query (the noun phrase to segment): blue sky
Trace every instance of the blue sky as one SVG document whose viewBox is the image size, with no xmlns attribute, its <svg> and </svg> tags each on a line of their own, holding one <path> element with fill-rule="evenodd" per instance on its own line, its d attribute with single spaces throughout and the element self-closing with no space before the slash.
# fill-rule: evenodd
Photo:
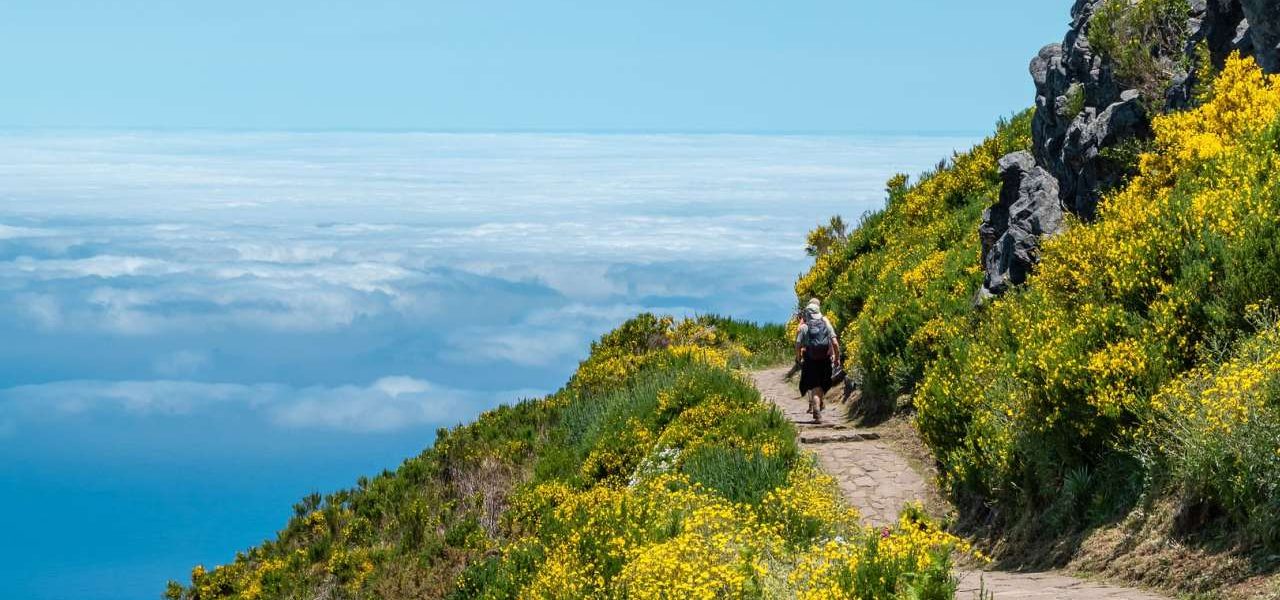
<svg viewBox="0 0 1280 600">
<path fill-rule="evenodd" d="M 856 2 L 847 0 L 586 2 L 564 0 L 459 2 L 387 0 L 223 0 L 216 2 L 165 2 L 150 0 L 7 0 L 0 9 L 0 71 L 5 74 L 5 93 L 0 95 L 0 126 L 291 129 L 820 132 L 983 132 L 994 118 L 1032 104 L 1026 64 L 1043 44 L 1062 38 L 1070 3 L 1016 0 Z"/>
</svg>

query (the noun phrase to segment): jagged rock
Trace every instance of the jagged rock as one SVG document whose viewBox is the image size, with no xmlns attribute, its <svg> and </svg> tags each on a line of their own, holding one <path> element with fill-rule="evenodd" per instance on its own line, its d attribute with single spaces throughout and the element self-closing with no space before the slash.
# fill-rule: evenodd
<svg viewBox="0 0 1280 600">
<path fill-rule="evenodd" d="M 1011 155 L 1001 162 L 1002 189 L 998 203 L 985 214 L 981 230 L 986 283 L 979 298 L 1000 293 L 1022 281 L 1036 259 L 1039 239 L 1060 227 L 1063 208 L 1086 221 L 1095 218 L 1102 192 L 1120 183 L 1124 167 L 1107 160 L 1103 151 L 1129 139 L 1150 135 L 1149 110 L 1184 108 L 1193 102 L 1199 74 L 1193 69 L 1175 74 L 1164 98 L 1145 98 L 1116 79 L 1110 65 L 1089 46 L 1087 32 L 1095 11 L 1107 0 L 1076 0 L 1071 10 L 1072 24 L 1062 42 L 1045 46 L 1031 62 L 1029 70 L 1036 90 L 1032 153 Z M 1187 37 L 1182 56 L 1157 57 L 1172 65 L 1195 65 L 1195 51 L 1203 42 L 1218 65 L 1233 51 L 1255 56 L 1266 72 L 1280 72 L 1280 3 L 1275 0 L 1191 0 Z M 1056 193 L 1058 202 L 1047 202 L 1046 195 Z"/>
<path fill-rule="evenodd" d="M 1037 111 L 1033 121 L 1033 135 L 1036 163 L 1057 179 L 1061 202 L 1069 210 L 1087 220 L 1095 215 L 1101 188 L 1113 182 L 1120 174 L 1111 172 L 1098 159 L 1101 149 L 1120 139 L 1145 132 L 1146 126 L 1141 101 L 1115 79 L 1110 68 L 1090 47 L 1086 35 L 1088 23 L 1101 0 L 1079 0 L 1073 8 L 1073 25 L 1062 43 L 1046 46 L 1032 62 L 1030 69 L 1037 93 Z"/>
<path fill-rule="evenodd" d="M 983 246 L 982 259 L 986 274 L 984 288 L 990 294 L 1001 294 L 1010 286 L 1023 283 L 1037 259 L 1040 238 L 1060 232 L 1063 224 L 1063 211 L 1059 196 L 1057 180 L 1044 169 L 1036 165 L 1034 155 L 1024 151 L 1005 156 L 998 162 L 1003 183 L 999 202 L 985 211 L 979 231 Z"/>
<path fill-rule="evenodd" d="M 1224 57 L 1234 50 L 1240 50 L 1247 54 L 1252 54 L 1253 49 L 1248 32 L 1249 28 L 1241 3 L 1236 0 L 1192 0 L 1191 5 L 1191 16 L 1188 23 L 1188 44 L 1186 50 L 1189 53 L 1194 51 L 1194 47 L 1202 41 L 1206 42 L 1212 54 L 1218 57 Z"/>
<path fill-rule="evenodd" d="M 1237 27 L 1236 33 L 1232 40 L 1232 50 L 1238 50 L 1247 49 L 1252 50 L 1253 44 L 1247 20 L 1242 20 Z"/>
<path fill-rule="evenodd" d="M 1188 22 L 1188 36 L 1184 50 L 1186 57 L 1194 57 L 1198 47 L 1202 42 L 1206 44 L 1212 56 L 1220 62 L 1232 52 L 1238 51 L 1247 56 L 1253 54 L 1253 46 L 1248 23 L 1245 19 L 1242 5 L 1236 0 L 1194 0 L 1190 3 L 1191 15 Z M 1194 90 L 1201 76 L 1193 70 L 1175 76 L 1165 98 L 1167 109 L 1187 109 L 1194 101 Z"/>
<path fill-rule="evenodd" d="M 1269 72 L 1280 72 L 1280 6 L 1273 0 L 1240 0 L 1245 18 L 1247 19 L 1252 48 L 1256 59 L 1263 69 Z"/>
</svg>

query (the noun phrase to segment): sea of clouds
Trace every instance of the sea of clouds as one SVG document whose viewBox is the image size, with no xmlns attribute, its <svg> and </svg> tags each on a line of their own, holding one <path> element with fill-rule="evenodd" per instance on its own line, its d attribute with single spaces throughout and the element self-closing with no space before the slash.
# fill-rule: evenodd
<svg viewBox="0 0 1280 600">
<path fill-rule="evenodd" d="M 196 562 L 215 563 L 270 535 L 287 517 L 291 502 L 313 490 L 328 491 L 395 464 L 429 445 L 436 427 L 468 421 L 487 408 L 548 392 L 563 384 L 595 338 L 641 310 L 685 315 L 712 312 L 761 321 L 781 321 L 793 306 L 792 282 L 809 262 L 803 251 L 805 231 L 837 212 L 851 219 L 883 203 L 883 182 L 895 172 L 918 173 L 972 140 L 955 138 L 375 133 L 10 132 L 0 134 L 0 351 L 0 494 L 8 503 L 0 524 L 10 542 L 0 545 L 0 597 L 114 599 L 150 597 Z"/>
<path fill-rule="evenodd" d="M 116 133 L 0 136 L 0 299 L 8 308 L 0 317 L 0 408 L 13 430 L 31 412 L 125 411 L 142 415 L 191 413 L 213 405 L 239 404 L 282 426 L 374 430 L 467 419 L 478 406 L 558 386 L 595 337 L 637 311 L 718 312 L 759 320 L 781 320 L 790 307 L 790 282 L 804 266 L 803 233 L 833 213 L 855 216 L 882 203 L 882 181 L 895 171 L 918 172 L 965 141 L 947 138 L 378 134 Z"/>
</svg>

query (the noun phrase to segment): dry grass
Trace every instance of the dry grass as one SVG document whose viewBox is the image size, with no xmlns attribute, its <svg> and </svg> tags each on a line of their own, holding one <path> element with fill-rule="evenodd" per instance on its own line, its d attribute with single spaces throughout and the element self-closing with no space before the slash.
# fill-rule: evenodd
<svg viewBox="0 0 1280 600">
<path fill-rule="evenodd" d="M 1234 547 L 1225 541 L 1211 538 L 1215 527 L 1210 523 L 1199 537 L 1179 535 L 1177 517 L 1181 512 L 1177 502 L 1171 499 L 1162 499 L 1135 510 L 1119 523 L 1093 530 L 1081 539 L 1078 550 L 1068 565 L 1072 569 L 1101 574 L 1105 576 L 1171 590 L 1195 598 L 1245 600 L 1280 599 L 1280 577 L 1274 573 L 1278 557 Z"/>
<path fill-rule="evenodd" d="M 521 474 L 512 464 L 490 457 L 485 457 L 478 464 L 468 465 L 462 468 L 451 468 L 450 481 L 458 498 L 476 503 L 479 510 L 478 521 L 490 537 L 498 537 L 499 519 L 506 508 L 508 495 L 515 485 L 527 478 L 527 474 Z"/>
</svg>

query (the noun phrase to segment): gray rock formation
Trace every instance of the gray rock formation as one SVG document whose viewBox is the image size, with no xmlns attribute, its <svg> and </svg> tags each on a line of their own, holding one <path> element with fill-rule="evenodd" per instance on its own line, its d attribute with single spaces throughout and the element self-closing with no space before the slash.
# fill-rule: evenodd
<svg viewBox="0 0 1280 600">
<path fill-rule="evenodd" d="M 1109 66 L 1090 48 L 1085 34 L 1090 19 L 1101 0 L 1079 0 L 1072 9 L 1073 23 L 1063 43 L 1048 46 L 1032 61 L 1031 71 L 1036 90 L 1036 113 L 1033 119 L 1033 150 L 1037 163 L 1058 180 L 1062 203 L 1072 212 L 1088 220 L 1095 214 L 1100 190 L 1114 183 L 1119 174 L 1109 172 L 1098 158 L 1099 151 L 1120 139 L 1146 133 L 1147 123 L 1142 101 L 1116 81 Z"/>
<path fill-rule="evenodd" d="M 1030 71 L 1036 91 L 1032 154 L 1016 153 L 1001 160 L 1002 189 L 998 203 L 986 212 L 980 229 L 984 243 L 983 264 L 986 271 L 984 297 L 1000 294 L 1023 281 L 1036 261 L 1038 241 L 1061 230 L 1063 209 L 1086 221 L 1094 219 L 1102 192 L 1121 183 L 1123 167 L 1105 159 L 1103 151 L 1129 139 L 1151 135 L 1149 110 L 1187 107 L 1193 102 L 1198 72 L 1176 72 L 1164 98 L 1149 99 L 1117 80 L 1108 62 L 1091 49 L 1086 35 L 1095 10 L 1107 0 L 1077 0 L 1071 9 L 1072 23 L 1062 43 L 1045 46 L 1031 62 Z M 1280 72 L 1280 0 L 1191 0 L 1186 42 L 1182 56 L 1164 57 L 1170 65 L 1195 64 L 1195 50 L 1203 41 L 1218 65 L 1233 51 L 1255 56 L 1265 71 Z"/>
<path fill-rule="evenodd" d="M 1212 56 L 1220 62 L 1232 52 L 1238 51 L 1247 56 L 1255 53 L 1249 24 L 1244 15 L 1244 9 L 1237 0 L 1191 0 L 1191 16 L 1188 22 L 1188 37 L 1184 52 L 1186 56 L 1193 57 L 1197 47 L 1202 41 L 1206 44 Z M 1178 109 L 1189 107 L 1193 101 L 1193 90 L 1201 74 L 1192 71 L 1176 75 L 1165 98 L 1167 108 Z"/>
<path fill-rule="evenodd" d="M 1273 0 L 1240 0 L 1244 15 L 1247 20 L 1252 52 L 1263 69 L 1269 72 L 1280 72 L 1280 4 Z"/>
<path fill-rule="evenodd" d="M 1060 231 L 1064 214 L 1059 198 L 1058 182 L 1050 173 L 1037 165 L 1034 156 L 1028 152 L 1018 152 L 1006 156 L 999 161 L 1000 174 L 1003 181 L 999 202 L 985 211 L 979 232 L 982 242 L 982 259 L 986 275 L 984 287 L 989 294 L 1001 294 L 1010 286 L 1023 283 L 1037 259 L 1040 237 Z"/>
</svg>

